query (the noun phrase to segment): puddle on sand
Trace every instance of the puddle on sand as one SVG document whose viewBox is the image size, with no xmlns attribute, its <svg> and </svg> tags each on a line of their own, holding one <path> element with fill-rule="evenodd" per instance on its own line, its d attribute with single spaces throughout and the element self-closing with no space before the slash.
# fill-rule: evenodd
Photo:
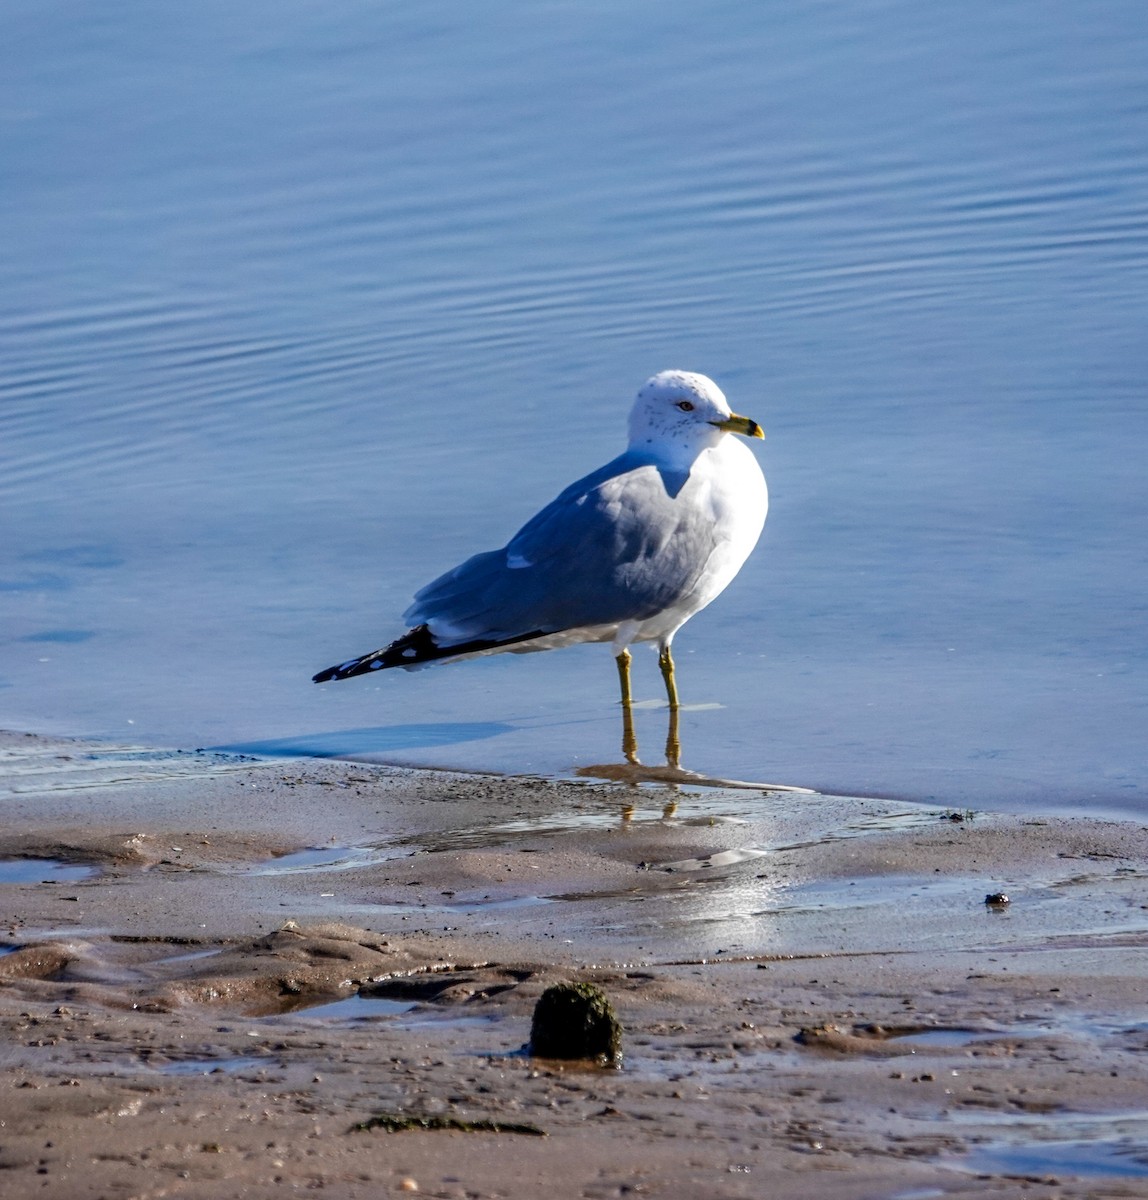
<svg viewBox="0 0 1148 1200">
<path fill-rule="evenodd" d="M 465 1016 L 447 1015 L 431 1012 L 421 1016 L 401 1021 L 403 1029 L 408 1030 L 426 1028 L 440 1032 L 446 1029 L 458 1029 L 462 1030 L 484 1028 L 494 1025 L 502 1018 L 497 1014 L 484 1014 L 480 1016 L 469 1015 Z"/>
<path fill-rule="evenodd" d="M 1124 1036 L 1135 1036 L 1145 1028 L 1113 1018 L 1095 1019 L 1078 1014 L 1063 1013 L 1052 1017 L 992 1029 L 978 1028 L 940 1028 L 892 1034 L 887 1040 L 910 1044 L 914 1046 L 959 1047 L 994 1041 L 1026 1040 L 1038 1038 L 1068 1038 L 1102 1040 Z"/>
<path fill-rule="evenodd" d="M 176 964 L 181 964 L 201 960 L 216 956 L 222 953 L 223 947 L 216 947 L 187 952 L 155 960 L 151 965 L 158 966 L 166 966 Z"/>
<path fill-rule="evenodd" d="M 563 814 L 550 814 L 541 818 L 526 818 L 480 826 L 422 834 L 406 839 L 407 844 L 415 845 L 429 853 L 493 849 L 519 838 L 544 838 L 585 830 L 603 831 L 617 829 L 621 823 L 618 809 L 596 809 Z"/>
<path fill-rule="evenodd" d="M 671 873 L 680 872 L 699 871 L 736 865 L 741 863 L 769 856 L 769 851 L 750 847 L 744 847 L 715 852 L 709 855 L 689 859 L 653 864 L 642 864 L 642 869 L 657 870 Z"/>
<path fill-rule="evenodd" d="M 193 1059 L 173 1061 L 158 1068 L 161 1073 L 167 1075 L 207 1075 L 219 1073 L 232 1074 L 251 1069 L 276 1068 L 280 1065 L 277 1060 L 265 1057 L 250 1056 L 222 1059 Z"/>
<path fill-rule="evenodd" d="M 346 917 L 377 918 L 382 915 L 397 916 L 403 919 L 414 918 L 491 914 L 553 904 L 564 897 L 545 897 L 531 894 L 513 897 L 499 897 L 493 896 L 470 900 L 447 903 L 379 903 L 338 903 L 338 910 Z"/>
<path fill-rule="evenodd" d="M 280 856 L 250 868 L 245 868 L 243 873 L 258 876 L 273 876 L 283 874 L 333 872 L 348 870 L 385 861 L 406 852 L 377 846 L 353 847 L 335 846 L 306 848 Z"/>
<path fill-rule="evenodd" d="M 964 1155 L 940 1157 L 940 1165 L 975 1174 L 1013 1175 L 1030 1177 L 1057 1176 L 1148 1178 L 1148 1110 L 1102 1113 L 1057 1112 L 1038 1115 L 955 1111 L 948 1114 L 951 1123 L 993 1128 L 993 1139 L 972 1145 Z"/>
<path fill-rule="evenodd" d="M 98 869 L 91 866 L 65 863 L 58 860 L 34 858 L 0 860 L 0 884 L 70 883 L 89 879 L 98 874 Z"/>
<path fill-rule="evenodd" d="M 776 911 L 792 914 L 822 910 L 847 910 L 895 904 L 909 908 L 916 905 L 915 912 L 919 913 L 922 904 L 945 907 L 956 897 L 965 898 L 980 885 L 963 877 L 919 876 L 889 874 L 857 879 L 820 879 L 786 888 L 784 903 Z"/>
<path fill-rule="evenodd" d="M 857 838 L 879 833 L 921 827 L 934 827 L 937 822 L 937 809 L 915 809 L 886 813 L 866 815 L 823 830 L 815 837 L 794 842 L 781 838 L 775 842 L 732 848 L 690 859 L 645 864 L 646 869 L 673 872 L 692 872 L 732 866 L 774 854 L 842 840 Z M 720 822 L 718 818 L 711 817 L 707 819 L 672 822 L 679 824 L 712 825 Z M 727 822 L 747 821 L 745 817 L 726 817 Z"/>
<path fill-rule="evenodd" d="M 829 1036 L 847 1036 L 859 1047 L 870 1041 L 875 1046 L 897 1046 L 901 1053 L 915 1054 L 919 1051 L 957 1049 L 973 1045 L 1002 1041 L 1013 1041 L 1051 1033 L 1050 1029 L 1022 1029 L 1018 1027 L 1000 1027 L 992 1028 L 963 1026 L 887 1026 L 863 1024 L 848 1029 L 832 1025 L 814 1031 L 804 1030 L 799 1039 L 806 1044 L 817 1044 L 820 1040 L 818 1034 L 823 1031 Z"/>
<path fill-rule="evenodd" d="M 511 910 L 555 903 L 554 898 L 531 895 L 525 895 L 508 898 L 500 898 L 488 897 L 480 899 L 453 903 L 441 907 L 443 911 L 457 913 L 478 913 L 503 910 Z"/>
<path fill-rule="evenodd" d="M 979 1146 L 960 1159 L 947 1164 L 980 1174 L 988 1173 L 1034 1177 L 1049 1175 L 1064 1176 L 1148 1178 L 1148 1141 L 1121 1137 L 1090 1140 L 1032 1142 L 1022 1145 L 999 1143 Z"/>
<path fill-rule="evenodd" d="M 600 801 L 538 818 L 522 818 L 500 823 L 454 829 L 403 839 L 403 843 L 429 853 L 490 849 L 523 840 L 545 839 L 573 834 L 630 831 L 650 825 L 680 828 L 710 828 L 720 825 L 758 827 L 753 841 L 697 858 L 645 863 L 646 869 L 676 872 L 705 872 L 737 865 L 770 855 L 823 843 L 918 827 L 935 827 L 944 812 L 939 808 L 881 802 L 881 810 L 872 812 L 873 800 L 807 794 L 794 806 L 779 805 L 779 794 L 723 791 L 673 793 L 664 788 L 655 790 L 631 789 L 617 792 L 618 807 Z M 794 833 L 815 830 L 813 835 L 795 839 Z M 658 799 L 672 801 L 659 811 L 656 806 Z M 768 827 L 768 836 L 761 839 L 762 823 Z"/>
<path fill-rule="evenodd" d="M 405 843 L 430 852 L 494 848 L 520 838 L 537 838 L 589 832 L 632 830 L 644 825 L 669 825 L 675 827 L 708 827 L 716 825 L 740 825 L 771 818 L 772 807 L 780 797 L 777 793 L 738 791 L 673 791 L 664 787 L 653 788 L 617 789 L 612 802 L 597 798 L 581 806 L 535 818 L 520 818 L 503 822 L 460 828 L 404 839 Z M 801 796 L 803 804 L 816 793 Z"/>
<path fill-rule="evenodd" d="M 97 926 L 77 926 L 71 927 L 29 927 L 20 929 L 21 943 L 17 949 L 36 943 L 61 940 L 78 941 L 92 941 L 107 937 L 110 931 L 107 927 Z"/>
<path fill-rule="evenodd" d="M 1036 1036 L 1037 1032 L 1049 1031 L 1022 1031 L 1015 1029 L 981 1030 L 954 1028 L 937 1028 L 896 1034 L 886 1039 L 890 1042 L 925 1048 L 958 1048 L 988 1042 Z"/>
<path fill-rule="evenodd" d="M 338 1000 L 317 1004 L 286 1008 L 266 1019 L 276 1019 L 285 1016 L 312 1021 L 341 1023 L 376 1020 L 395 1017 L 411 1011 L 415 1006 L 415 1001 L 403 1001 L 374 996 L 366 996 L 357 993 Z"/>
<path fill-rule="evenodd" d="M 800 849 L 830 842 L 876 834 L 901 831 L 912 828 L 935 828 L 943 817 L 945 811 L 934 807 L 916 805 L 891 811 L 863 814 L 839 827 L 820 832 L 816 837 L 777 845 L 771 848 L 779 851 Z"/>
</svg>

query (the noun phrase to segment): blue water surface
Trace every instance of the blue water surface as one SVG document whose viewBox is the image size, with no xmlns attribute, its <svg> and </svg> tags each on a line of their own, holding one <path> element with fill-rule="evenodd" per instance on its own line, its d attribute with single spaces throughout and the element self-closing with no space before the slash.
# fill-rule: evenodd
<svg viewBox="0 0 1148 1200">
<path fill-rule="evenodd" d="M 61 0 L 7 0 L 0 21 L 0 726 L 169 744 L 343 748 L 393 761 L 554 774 L 619 757 L 615 676 L 606 649 L 592 646 L 313 688 L 312 672 L 389 640 L 413 591 L 466 554 L 498 545 L 564 485 L 620 450 L 628 404 L 643 378 L 671 365 L 709 373 L 768 433 L 759 450 L 774 502 L 761 547 L 730 590 L 678 636 L 686 764 L 708 773 L 992 807 L 1148 813 L 1148 561 L 1148 5 L 976 0 L 954 7 L 899 0 L 827 0 L 783 7 L 739 0 L 382 5 L 364 0 L 78 6 Z M 639 710 L 643 749 L 656 760 L 665 712 Z M 637 696 L 661 695 L 653 658 L 638 656 Z"/>
</svg>

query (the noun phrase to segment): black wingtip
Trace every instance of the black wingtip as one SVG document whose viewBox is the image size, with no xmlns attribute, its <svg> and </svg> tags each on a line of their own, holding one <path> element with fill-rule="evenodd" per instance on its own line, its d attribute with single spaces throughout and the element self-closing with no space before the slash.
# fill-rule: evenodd
<svg viewBox="0 0 1148 1200">
<path fill-rule="evenodd" d="M 320 683 L 349 678 L 368 671 L 381 669 L 396 664 L 384 661 L 389 647 L 326 669 L 313 676 L 311 682 Z"/>
<path fill-rule="evenodd" d="M 326 669 L 313 676 L 313 682 L 318 683 L 345 679 L 370 672 L 400 666 L 410 666 L 440 658 L 449 652 L 436 644 L 426 624 L 414 628 L 385 647 Z"/>
<path fill-rule="evenodd" d="M 426 624 L 415 627 L 384 648 L 326 669 L 313 676 L 314 684 L 350 678 L 357 675 L 395 667 L 412 667 L 448 658 L 452 659 L 527 642 L 544 635 L 541 630 L 517 637 L 501 639 L 478 639 L 446 646 L 438 645 Z"/>
</svg>

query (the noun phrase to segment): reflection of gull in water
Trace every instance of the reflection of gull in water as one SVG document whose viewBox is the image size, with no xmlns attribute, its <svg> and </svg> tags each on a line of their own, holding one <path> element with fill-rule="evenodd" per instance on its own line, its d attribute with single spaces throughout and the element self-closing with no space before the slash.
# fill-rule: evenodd
<svg viewBox="0 0 1148 1200">
<path fill-rule="evenodd" d="M 670 645 L 678 629 L 729 585 L 758 540 L 767 511 L 767 486 L 753 454 L 729 433 L 763 437 L 757 422 L 732 413 L 723 392 L 705 376 L 677 370 L 656 374 L 641 388 L 629 418 L 629 446 L 622 455 L 570 486 L 535 516 L 501 549 L 476 555 L 423 588 L 403 617 L 413 628 L 387 646 L 318 673 L 317 683 L 394 667 L 408 669 L 506 651 L 522 653 L 586 642 L 611 642 L 618 666 L 624 717 L 624 752 L 629 763 L 637 764 L 630 683 L 630 644 L 645 641 L 656 642 L 672 718 L 666 753 L 672 768 L 678 768 L 677 716 L 679 704 Z"/>
</svg>

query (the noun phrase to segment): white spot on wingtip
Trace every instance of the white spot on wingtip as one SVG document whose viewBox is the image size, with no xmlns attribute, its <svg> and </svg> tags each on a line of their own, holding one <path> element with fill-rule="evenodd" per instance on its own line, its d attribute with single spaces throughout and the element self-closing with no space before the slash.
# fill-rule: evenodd
<svg viewBox="0 0 1148 1200">
<path fill-rule="evenodd" d="M 381 669 L 383 664 L 378 660 L 374 660 L 370 665 L 371 670 Z"/>
</svg>

